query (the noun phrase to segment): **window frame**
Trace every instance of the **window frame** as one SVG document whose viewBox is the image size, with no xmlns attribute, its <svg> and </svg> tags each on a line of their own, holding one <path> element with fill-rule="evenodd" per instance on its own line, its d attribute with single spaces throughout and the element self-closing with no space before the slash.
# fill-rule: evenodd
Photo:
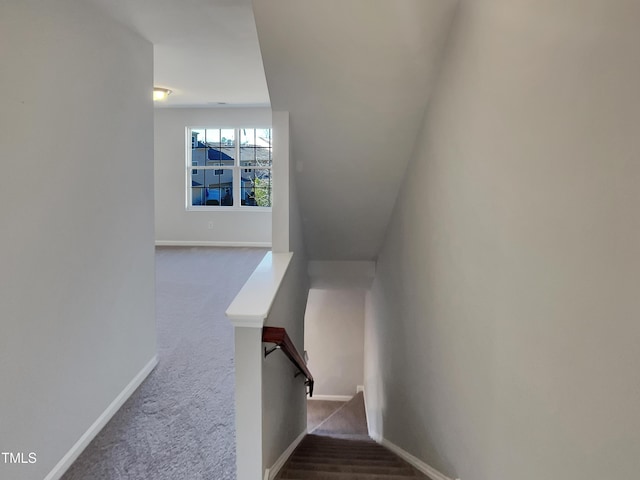
<svg viewBox="0 0 640 480">
<path fill-rule="evenodd" d="M 185 210 L 191 212 L 218 212 L 222 211 L 231 212 L 271 212 L 273 207 L 273 130 L 271 126 L 216 127 L 212 126 L 187 126 L 185 132 Z M 235 135 L 235 152 L 233 165 L 193 165 L 192 154 L 193 147 L 192 134 L 193 130 L 208 130 L 233 130 Z M 232 170 L 233 205 L 192 205 L 193 190 L 192 181 L 192 170 Z M 271 129 L 271 166 L 251 166 L 241 165 L 240 138 L 240 132 L 244 129 Z M 241 205 L 242 187 L 241 182 L 242 170 L 247 168 L 258 170 L 271 170 L 271 185 L 272 205 L 268 207 L 247 205 Z"/>
</svg>

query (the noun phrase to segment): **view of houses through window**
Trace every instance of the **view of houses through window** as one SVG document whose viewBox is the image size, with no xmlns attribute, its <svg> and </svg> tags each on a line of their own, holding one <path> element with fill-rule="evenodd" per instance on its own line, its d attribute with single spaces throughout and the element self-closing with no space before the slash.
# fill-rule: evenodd
<svg viewBox="0 0 640 480">
<path fill-rule="evenodd" d="M 191 148 L 187 160 L 187 183 L 190 184 L 187 207 L 191 209 L 211 207 L 272 207 L 272 140 L 271 129 L 242 128 L 232 129 L 206 128 L 189 128 L 187 133 L 191 140 Z"/>
</svg>

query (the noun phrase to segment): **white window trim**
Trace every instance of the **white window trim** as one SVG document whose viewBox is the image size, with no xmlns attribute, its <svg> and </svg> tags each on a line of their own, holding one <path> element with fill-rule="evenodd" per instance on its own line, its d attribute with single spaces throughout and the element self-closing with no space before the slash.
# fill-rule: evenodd
<svg viewBox="0 0 640 480">
<path fill-rule="evenodd" d="M 237 132 L 244 128 L 258 129 L 263 128 L 272 130 L 271 126 L 267 127 L 263 126 L 221 127 L 213 127 L 191 126 L 185 128 L 185 209 L 189 212 L 272 212 L 272 207 L 265 207 L 241 205 L 241 170 L 248 167 L 240 165 L 240 143 L 238 138 L 235 143 L 235 162 L 233 166 L 200 166 L 194 167 L 192 164 L 192 130 L 207 129 L 233 130 Z M 213 170 L 214 169 L 230 169 L 234 170 L 233 181 L 233 206 L 201 205 L 195 206 L 191 204 L 192 198 L 191 172 L 193 168 Z M 273 157 L 271 167 L 259 167 L 259 169 L 270 169 L 273 173 Z"/>
</svg>

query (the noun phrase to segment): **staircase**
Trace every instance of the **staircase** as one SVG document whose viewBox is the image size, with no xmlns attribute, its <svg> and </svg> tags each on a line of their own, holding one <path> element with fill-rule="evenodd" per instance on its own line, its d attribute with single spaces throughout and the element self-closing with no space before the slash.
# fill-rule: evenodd
<svg viewBox="0 0 640 480">
<path fill-rule="evenodd" d="M 429 479 L 427 477 L 394 454 L 369 438 L 367 434 L 363 397 L 360 393 L 333 413 L 304 438 L 275 479 L 370 480 L 388 480 Z"/>
</svg>

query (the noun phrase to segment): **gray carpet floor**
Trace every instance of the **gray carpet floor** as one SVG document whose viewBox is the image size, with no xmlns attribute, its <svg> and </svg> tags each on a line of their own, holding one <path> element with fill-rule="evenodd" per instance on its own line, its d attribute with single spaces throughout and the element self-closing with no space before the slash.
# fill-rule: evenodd
<svg viewBox="0 0 640 480">
<path fill-rule="evenodd" d="M 347 438 L 362 438 L 369 439 L 367 425 L 363 393 L 359 392 L 353 398 L 330 415 L 326 419 L 316 426 L 312 433 L 315 435 L 336 436 L 341 436 Z"/>
<path fill-rule="evenodd" d="M 62 480 L 231 480 L 236 478 L 235 454 L 234 357 L 233 327 L 223 313 L 268 250 L 263 249 L 235 248 L 188 248 L 166 247 L 156 249 L 156 298 L 159 364 L 65 474 Z"/>
<path fill-rule="evenodd" d="M 315 428 L 340 408 L 345 405 L 346 402 L 342 401 L 337 401 L 317 400 L 307 399 L 307 428 L 308 432 L 312 432 Z"/>
</svg>

